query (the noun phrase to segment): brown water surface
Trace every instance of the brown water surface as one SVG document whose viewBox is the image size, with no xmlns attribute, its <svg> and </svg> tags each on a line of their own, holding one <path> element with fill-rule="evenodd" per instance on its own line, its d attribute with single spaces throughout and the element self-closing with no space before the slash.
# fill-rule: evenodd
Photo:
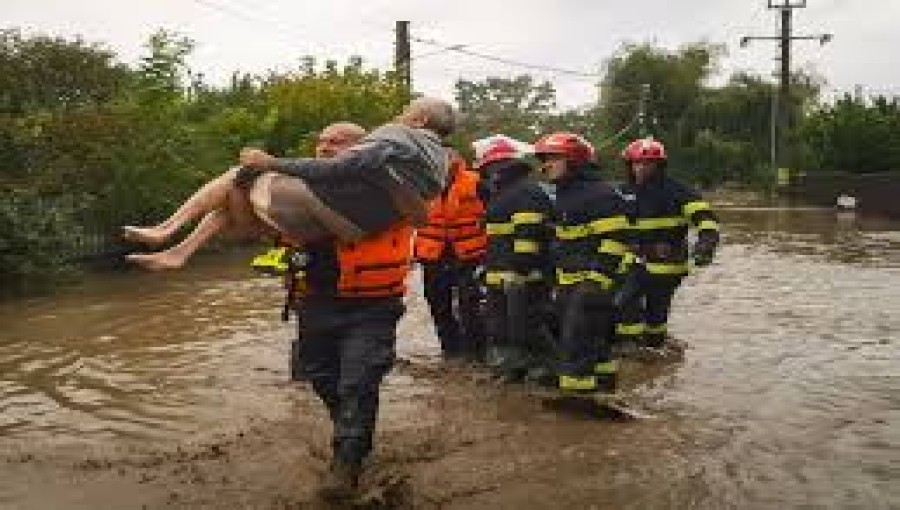
<svg viewBox="0 0 900 510">
<path fill-rule="evenodd" d="M 900 508 L 900 223 L 863 219 L 827 210 L 735 207 L 721 211 L 725 241 L 716 264 L 691 276 L 677 296 L 671 328 L 674 335 L 690 344 L 684 364 L 650 372 L 654 377 L 640 384 L 636 393 L 659 418 L 626 432 L 629 464 L 617 476 L 596 481 L 621 485 L 619 508 Z M 286 353 L 294 325 L 279 323 L 280 289 L 277 281 L 251 274 L 244 254 L 201 258 L 184 271 L 164 275 L 132 273 L 92 277 L 88 283 L 54 296 L 0 305 L 0 443 L 26 449 L 29 444 L 148 444 L 186 440 L 205 430 L 258 417 L 277 419 L 318 404 L 308 392 L 297 398 L 286 397 Z M 401 371 L 392 376 L 385 388 L 384 423 L 396 427 L 422 417 L 417 395 L 454 391 Z M 421 299 L 415 295 L 401 327 L 400 353 L 414 365 L 433 367 L 438 363 L 435 343 Z M 561 446 L 590 440 L 585 423 L 554 422 Z M 501 405 L 500 420 L 530 426 L 536 418 L 526 408 Z M 659 491 L 627 484 L 628 477 L 648 470 L 659 474 Z M 677 437 L 668 449 L 652 438 Z"/>
</svg>

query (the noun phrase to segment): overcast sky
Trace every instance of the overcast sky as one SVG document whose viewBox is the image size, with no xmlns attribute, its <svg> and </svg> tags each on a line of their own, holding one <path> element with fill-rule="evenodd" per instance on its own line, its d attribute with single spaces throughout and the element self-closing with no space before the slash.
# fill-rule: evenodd
<svg viewBox="0 0 900 510">
<path fill-rule="evenodd" d="M 198 42 L 190 65 L 214 83 L 220 83 L 235 70 L 254 72 L 292 68 L 303 54 L 342 60 L 355 54 L 383 70 L 392 64 L 395 20 L 410 20 L 412 35 L 509 59 L 591 73 L 599 72 L 603 61 L 624 41 L 653 41 L 670 48 L 701 39 L 728 43 L 729 55 L 724 62 L 723 75 L 742 68 L 770 75 L 776 68 L 777 44 L 764 40 L 742 50 L 737 43 L 741 35 L 777 35 L 778 14 L 766 8 L 766 0 L 644 0 L 640 2 L 597 0 L 440 0 L 0 0 L 0 26 L 69 36 L 76 35 L 108 45 L 126 62 L 135 62 L 149 34 L 161 27 L 178 31 Z M 834 90 L 850 90 L 859 83 L 869 92 L 900 94 L 900 59 L 894 51 L 900 48 L 900 0 L 808 0 L 808 7 L 794 13 L 796 34 L 835 33 L 833 42 L 822 47 L 816 42 L 800 42 L 795 45 L 795 65 L 815 67 Z M 595 98 L 594 78 L 528 70 L 445 51 L 430 55 L 436 48 L 420 43 L 413 44 L 415 90 L 429 94 L 451 95 L 456 78 L 479 79 L 489 76 L 512 76 L 526 72 L 551 80 L 557 88 L 560 106 L 574 106 L 590 102 Z"/>
</svg>

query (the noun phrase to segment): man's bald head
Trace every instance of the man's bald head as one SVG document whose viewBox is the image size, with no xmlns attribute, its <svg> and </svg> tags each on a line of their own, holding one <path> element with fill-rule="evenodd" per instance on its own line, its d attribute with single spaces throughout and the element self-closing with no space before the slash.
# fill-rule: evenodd
<svg viewBox="0 0 900 510">
<path fill-rule="evenodd" d="M 315 154 L 317 158 L 331 158 L 359 142 L 366 134 L 365 129 L 356 124 L 348 122 L 338 122 L 325 127 L 318 136 L 315 148 Z"/>
</svg>

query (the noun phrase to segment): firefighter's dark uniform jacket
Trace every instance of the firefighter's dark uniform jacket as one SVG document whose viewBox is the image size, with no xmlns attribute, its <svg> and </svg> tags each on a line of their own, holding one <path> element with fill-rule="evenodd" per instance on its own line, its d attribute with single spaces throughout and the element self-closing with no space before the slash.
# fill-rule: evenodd
<svg viewBox="0 0 900 510">
<path fill-rule="evenodd" d="M 552 237 L 551 217 L 553 208 L 551 199 L 538 183 L 528 177 L 529 167 L 524 163 L 514 160 L 502 160 L 491 164 L 489 171 L 503 177 L 494 177 L 496 185 L 490 194 L 490 199 L 485 216 L 488 240 L 487 253 L 484 263 L 485 269 L 485 282 L 488 287 L 499 287 L 506 283 L 546 282 L 553 276 L 549 248 Z M 520 168 L 503 168 L 519 164 Z"/>
<path fill-rule="evenodd" d="M 621 191 L 628 203 L 628 215 L 632 225 L 632 244 L 637 253 L 645 260 L 648 273 L 655 275 L 684 276 L 689 272 L 689 256 L 688 235 L 690 226 L 696 228 L 698 233 L 698 247 L 705 250 L 715 250 L 719 240 L 719 224 L 707 201 L 703 200 L 699 193 L 685 185 L 667 176 L 661 169 L 656 175 L 639 184 L 629 182 L 622 186 Z"/>
<path fill-rule="evenodd" d="M 333 423 L 333 448 L 336 461 L 358 466 L 370 452 L 377 413 L 379 385 L 395 359 L 396 326 L 404 310 L 402 298 L 406 289 L 405 279 L 409 272 L 412 256 L 412 228 L 403 224 L 396 224 L 391 228 L 353 243 L 320 242 L 306 246 L 307 263 L 304 268 L 307 288 L 301 313 L 301 321 L 304 327 L 301 357 L 303 370 L 317 394 L 327 406 Z"/>
<path fill-rule="evenodd" d="M 622 195 L 609 185 L 596 177 L 596 170 L 588 168 L 583 170 L 576 170 L 556 182 L 556 198 L 554 206 L 555 239 L 553 253 L 553 260 L 556 270 L 556 284 L 563 287 L 585 282 L 593 282 L 597 288 L 608 291 L 613 289 L 632 260 L 629 248 L 629 224 Z"/>
<path fill-rule="evenodd" d="M 488 238 L 487 254 L 484 261 L 484 280 L 487 290 L 487 327 L 490 339 L 489 362 L 497 367 L 503 376 L 515 379 L 526 377 L 529 371 L 550 364 L 552 348 L 548 325 L 552 271 L 550 255 L 552 202 L 546 191 L 530 177 L 531 167 L 526 163 L 516 159 L 496 161 L 487 165 L 484 170 L 491 182 L 486 218 Z"/>
<path fill-rule="evenodd" d="M 645 261 L 645 270 L 642 274 L 641 293 L 643 303 L 633 303 L 623 308 L 623 319 L 615 328 L 621 338 L 643 339 L 652 346 L 659 346 L 665 338 L 669 312 L 675 291 L 689 271 L 691 251 L 688 238 L 690 227 L 697 229 L 697 241 L 693 249 L 695 258 L 711 259 L 719 241 L 719 223 L 709 204 L 695 190 L 668 176 L 662 168 L 639 185 L 631 179 L 620 188 L 626 200 L 632 233 L 630 242 L 634 251 Z"/>
<path fill-rule="evenodd" d="M 560 326 L 559 349 L 561 358 L 558 368 L 558 381 L 560 389 L 568 391 L 591 391 L 614 386 L 616 368 L 611 356 L 610 345 L 613 315 L 612 295 L 635 258 L 628 248 L 629 227 L 624 201 L 619 193 L 597 177 L 597 168 L 590 163 L 570 170 L 561 178 L 555 181 L 556 195 L 554 207 L 555 238 L 552 249 Z"/>
</svg>

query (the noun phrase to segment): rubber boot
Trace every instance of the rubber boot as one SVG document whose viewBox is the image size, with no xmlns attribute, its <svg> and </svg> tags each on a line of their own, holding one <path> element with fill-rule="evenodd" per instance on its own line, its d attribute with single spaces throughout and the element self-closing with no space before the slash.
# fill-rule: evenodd
<svg viewBox="0 0 900 510">
<path fill-rule="evenodd" d="M 604 393 L 611 394 L 617 391 L 617 373 L 606 373 L 604 374 L 597 374 L 597 391 L 600 393 Z"/>
<path fill-rule="evenodd" d="M 666 333 L 644 333 L 644 346 L 655 349 L 659 349 L 663 347 L 665 342 L 666 337 Z"/>
<path fill-rule="evenodd" d="M 527 353 L 521 348 L 517 346 L 509 346 L 504 351 L 505 355 L 501 363 L 497 369 L 498 376 L 501 381 L 509 383 L 520 382 L 525 378 L 530 365 Z"/>
<path fill-rule="evenodd" d="M 349 499 L 353 497 L 358 487 L 360 474 L 362 470 L 360 464 L 352 464 L 336 460 L 331 463 L 328 471 L 324 475 L 319 491 L 321 497 L 328 501 L 340 501 Z"/>
<path fill-rule="evenodd" d="M 595 373 L 597 384 L 597 391 L 600 393 L 615 393 L 617 389 L 617 378 L 618 362 L 613 360 L 614 361 L 600 362 L 595 365 Z"/>
</svg>

